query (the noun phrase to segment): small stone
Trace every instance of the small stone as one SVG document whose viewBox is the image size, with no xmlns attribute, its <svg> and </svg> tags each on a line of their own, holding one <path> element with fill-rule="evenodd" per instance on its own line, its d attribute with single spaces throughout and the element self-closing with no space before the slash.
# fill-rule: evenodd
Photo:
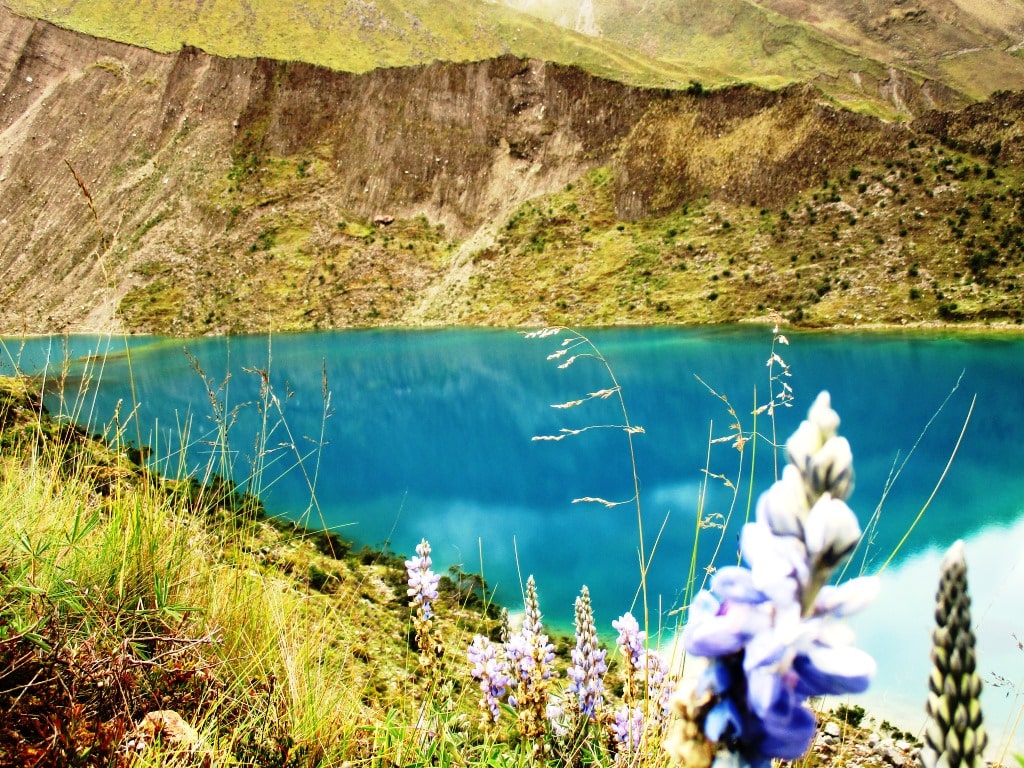
<svg viewBox="0 0 1024 768">
<path fill-rule="evenodd" d="M 824 731 L 828 736 L 837 737 L 841 736 L 842 730 L 838 723 L 831 721 L 826 723 L 824 727 Z"/>
<path fill-rule="evenodd" d="M 160 710 L 148 712 L 135 728 L 139 737 L 137 750 L 143 748 L 145 744 L 149 743 L 159 737 L 167 745 L 190 750 L 194 749 L 199 743 L 199 736 L 197 731 L 176 712 L 172 710 Z"/>
<path fill-rule="evenodd" d="M 889 747 L 884 754 L 886 761 L 897 768 L 905 768 L 909 761 L 905 753 L 893 747 Z"/>
</svg>

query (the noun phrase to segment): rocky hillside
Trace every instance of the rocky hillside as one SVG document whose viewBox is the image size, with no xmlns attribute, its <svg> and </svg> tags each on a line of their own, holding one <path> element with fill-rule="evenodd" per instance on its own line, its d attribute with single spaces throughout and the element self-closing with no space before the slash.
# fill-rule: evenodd
<svg viewBox="0 0 1024 768">
<path fill-rule="evenodd" d="M 809 85 L 768 92 L 747 85 L 711 91 L 643 89 L 597 78 L 575 68 L 506 56 L 481 62 L 378 70 L 360 75 L 262 59 L 221 59 L 190 49 L 163 54 L 75 33 L 0 11 L 0 213 L 0 333 L 117 330 L 195 333 L 377 324 L 732 321 L 776 311 L 813 324 L 1019 318 L 1021 100 L 1009 94 L 962 112 L 929 114 L 916 123 L 888 123 L 832 107 Z"/>
</svg>

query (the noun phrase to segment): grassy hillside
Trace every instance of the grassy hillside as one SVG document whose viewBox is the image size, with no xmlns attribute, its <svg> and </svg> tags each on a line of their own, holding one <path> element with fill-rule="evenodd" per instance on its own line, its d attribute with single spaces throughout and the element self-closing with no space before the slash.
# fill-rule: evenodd
<svg viewBox="0 0 1024 768">
<path fill-rule="evenodd" d="M 1019 293 L 1024 269 L 1024 171 L 1009 142 L 994 153 L 1000 135 L 967 119 L 973 142 L 916 131 L 884 139 L 869 131 L 859 138 L 849 125 L 830 128 L 845 140 L 827 140 L 827 126 L 807 116 L 798 119 L 795 103 L 787 101 L 750 119 L 695 129 L 689 119 L 662 113 L 638 125 L 615 165 L 598 167 L 554 193 L 531 199 L 466 240 L 422 219 L 400 219 L 383 228 L 362 217 L 341 214 L 327 242 L 322 235 L 321 207 L 313 206 L 331 177 L 283 172 L 263 177 L 258 193 L 295 206 L 276 215 L 253 202 L 251 225 L 231 228 L 207 245 L 205 270 L 190 277 L 167 262 L 148 265 L 157 278 L 125 296 L 120 309 L 128 327 L 158 332 L 172 326 L 186 333 L 292 328 L 390 324 L 500 324 L 723 323 L 774 317 L 809 326 L 1021 322 L 1024 315 Z M 787 164 L 826 151 L 833 158 L 800 181 Z M 621 215 L 622 203 L 642 198 L 651 212 L 634 218 Z M 781 186 L 760 187 L 761 180 L 777 175 Z M 654 156 L 670 173 L 648 167 Z M 246 249 L 245 259 L 227 257 Z"/>
<path fill-rule="evenodd" d="M 12 41 L 3 65 L 9 97 L 0 104 L 8 150 L 0 159 L 0 212 L 11 227 L 0 263 L 8 279 L 0 288 L 0 318 L 7 333 L 94 330 L 195 334 L 377 325 L 730 322 L 776 316 L 811 325 L 1020 321 L 1022 108 L 1020 95 L 1006 94 L 958 111 L 935 111 L 911 123 L 891 123 L 837 108 L 812 87 L 643 89 L 593 77 L 580 70 L 508 56 L 472 64 L 386 69 L 358 76 L 297 63 L 211 57 L 190 48 L 172 56 L 83 36 L 3 12 L 0 18 Z"/>
<path fill-rule="evenodd" d="M 431 682 L 419 671 L 401 558 L 351 549 L 342 539 L 262 517 L 259 501 L 215 479 L 161 478 L 138 467 L 123 449 L 92 439 L 77 427 L 52 421 L 25 380 L 0 379 L 0 648 L 0 763 L 7 765 L 68 766 L 200 766 L 336 766 L 352 760 L 407 764 L 454 745 L 443 742 L 424 744 L 413 727 L 419 717 L 442 718 L 446 727 L 467 720 L 475 705 L 462 652 L 475 632 L 491 632 L 498 622 L 470 586 L 463 592 L 445 578 L 437 604 L 436 633 L 454 650 L 441 664 L 450 681 L 445 700 L 452 710 L 440 714 L 431 703 Z M 144 726 L 147 714 L 172 710 L 182 717 L 200 741 L 176 744 L 172 730 Z"/>
<path fill-rule="evenodd" d="M 896 5 L 878 0 L 855 3 L 820 2 L 816 0 L 735 0 L 708 4 L 697 0 L 594 0 L 594 14 L 603 36 L 655 57 L 702 71 L 727 72 L 734 77 L 771 86 L 780 82 L 815 81 L 827 92 L 853 106 L 858 102 L 855 93 L 892 89 L 892 78 L 920 84 L 925 78 L 976 100 L 1002 89 L 1018 89 L 1024 86 L 1024 60 L 1015 52 L 1024 34 L 1024 7 L 1016 0 L 989 0 L 977 3 L 957 3 L 950 0 L 924 0 Z M 572 28 L 577 20 L 579 0 L 505 0 L 507 5 Z"/>
<path fill-rule="evenodd" d="M 1000 89 L 1020 89 L 1024 80 L 1024 60 L 1020 57 L 1018 47 L 1024 34 L 1024 5 L 1017 0 L 982 0 L 978 2 L 951 0 L 919 0 L 910 3 L 896 4 L 879 0 L 857 3 L 834 3 L 817 0 L 759 0 L 759 5 L 805 21 L 816 30 L 856 52 L 896 66 L 903 66 L 945 83 L 975 98 L 983 98 Z"/>
<path fill-rule="evenodd" d="M 793 82 L 811 81 L 820 76 L 847 79 L 852 72 L 874 79 L 887 77 L 884 64 L 837 43 L 812 27 L 744 0 L 708 3 L 691 0 L 680 2 L 637 2 L 633 0 L 597 1 L 596 14 L 604 36 L 663 60 L 702 71 L 726 74 L 737 79 L 770 87 Z"/>
<path fill-rule="evenodd" d="M 222 57 L 264 57 L 287 61 L 303 61 L 347 72 L 365 72 L 381 67 L 407 66 L 435 61 L 476 61 L 508 53 L 580 66 L 593 73 L 639 84 L 666 85 L 687 81 L 694 73 L 669 62 L 662 62 L 610 40 L 588 38 L 497 4 L 467 0 L 391 0 L 384 2 L 309 0 L 301 4 L 271 0 L 224 0 L 179 2 L 40 2 L 36 0 L 3 0 L 6 6 L 19 13 L 35 17 L 87 34 L 170 53 L 187 44 Z"/>
<path fill-rule="evenodd" d="M 457 316 L 460 322 L 485 322 L 496 313 L 515 323 L 547 322 L 567 324 L 729 322 L 780 315 L 790 321 L 811 326 L 1006 321 L 1019 324 L 1024 317 L 1020 294 L 1024 255 L 1024 175 L 1019 167 L 1004 167 L 936 145 L 908 149 L 904 160 L 852 164 L 834 171 L 818 188 L 799 195 L 781 210 L 698 200 L 668 214 L 630 223 L 615 220 L 608 173 L 601 170 L 559 193 L 527 203 L 506 222 L 493 245 L 474 254 L 475 271 L 467 290 L 467 307 Z"/>
<path fill-rule="evenodd" d="M 187 44 L 220 56 L 258 56 L 323 65 L 340 71 L 363 72 L 378 68 L 446 61 L 474 61 L 507 54 L 575 65 L 600 76 L 638 85 L 684 87 L 694 80 L 710 86 L 747 81 L 770 87 L 814 80 L 829 94 L 852 106 L 890 116 L 911 110 L 910 105 L 896 105 L 881 84 L 893 77 L 888 67 L 896 67 L 901 86 L 914 92 L 921 87 L 922 77 L 902 62 L 873 58 L 884 51 L 850 48 L 809 25 L 743 0 L 709 4 L 695 1 L 642 3 L 626 1 L 597 3 L 598 18 L 607 33 L 589 37 L 553 23 L 575 17 L 575 4 L 523 5 L 545 17 L 518 12 L 505 4 L 472 0 L 394 0 L 379 3 L 309 1 L 299 5 L 268 0 L 219 0 L 187 3 L 133 2 L 48 3 L 37 0 L 4 0 L 10 9 L 88 34 L 168 52 Z M 940 103 L 948 105 L 964 101 L 956 93 L 964 84 L 952 76 Z"/>
</svg>

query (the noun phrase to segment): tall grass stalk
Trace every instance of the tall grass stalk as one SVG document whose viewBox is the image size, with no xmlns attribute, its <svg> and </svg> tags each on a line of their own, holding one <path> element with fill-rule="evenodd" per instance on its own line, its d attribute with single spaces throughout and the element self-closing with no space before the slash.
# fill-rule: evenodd
<svg viewBox="0 0 1024 768">
<path fill-rule="evenodd" d="M 651 563 L 646 548 L 642 506 L 640 492 L 640 480 L 633 437 L 644 432 L 643 427 L 632 425 L 621 386 L 612 366 L 590 338 L 574 329 L 558 326 L 524 334 L 528 338 L 547 338 L 561 334 L 566 334 L 559 349 L 548 356 L 548 360 L 561 360 L 557 367 L 561 370 L 567 369 L 580 359 L 593 359 L 604 369 L 611 386 L 589 394 L 582 398 L 551 406 L 560 409 L 574 408 L 590 400 L 616 397 L 623 420 L 620 425 L 597 425 L 574 430 L 563 429 L 558 436 L 538 436 L 535 440 L 560 440 L 567 436 L 581 433 L 595 429 L 619 429 L 626 435 L 632 477 L 633 497 L 627 500 L 611 502 L 597 497 L 584 497 L 572 500 L 575 502 L 594 502 L 610 507 L 633 503 L 636 514 L 638 545 L 638 557 L 641 564 L 640 575 L 640 590 L 645 627 L 649 628 L 650 624 L 647 578 Z"/>
<path fill-rule="evenodd" d="M 961 429 L 949 458 L 929 496 L 918 512 L 915 518 L 908 527 L 903 536 L 880 568 L 879 574 L 887 568 L 919 522 L 935 497 L 951 467 L 964 436 L 976 403 L 976 395 L 972 400 Z"/>
</svg>

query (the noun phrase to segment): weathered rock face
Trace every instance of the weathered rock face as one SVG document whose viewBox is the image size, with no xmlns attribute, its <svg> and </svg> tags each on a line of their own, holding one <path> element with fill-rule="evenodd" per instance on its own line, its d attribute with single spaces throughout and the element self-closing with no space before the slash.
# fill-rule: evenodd
<svg viewBox="0 0 1024 768">
<path fill-rule="evenodd" d="M 239 105 L 239 135 L 235 151 L 245 154 L 301 155 L 313 147 L 323 148 L 338 168 L 338 202 L 345 208 L 367 215 L 377 210 L 429 212 L 463 230 L 474 229 L 480 222 L 537 193 L 561 186 L 579 175 L 582 168 L 607 162 L 636 119 L 657 96 L 559 66 L 505 57 L 469 65 L 438 63 L 424 68 L 381 70 L 368 77 L 337 73 L 308 65 L 252 61 L 246 101 Z"/>
<path fill-rule="evenodd" d="M 4 330 L 109 327 L 119 298 L 147 279 L 130 269 L 169 248 L 189 271 L 202 267 L 201 255 L 229 224 L 244 226 L 249 205 L 293 204 L 267 183 L 268 161 L 289 157 L 319 162 L 328 178 L 316 195 L 329 210 L 359 217 L 427 215 L 461 237 L 530 197 L 561 187 L 588 168 L 609 162 L 639 115 L 664 96 L 597 79 L 572 69 L 507 57 L 474 64 L 386 70 L 360 76 L 295 63 L 217 59 L 189 48 L 172 57 L 79 35 L 0 10 L 0 29 L 6 40 L 0 60 L 0 223 L 6 238 L 0 257 Z M 210 192 L 230 179 L 253 193 L 240 202 L 214 199 Z"/>
<path fill-rule="evenodd" d="M 370 250 L 338 266 L 344 220 L 423 217 L 452 239 L 486 247 L 486 231 L 527 199 L 560 189 L 596 166 L 611 168 L 617 216 L 634 219 L 663 212 L 699 197 L 770 207 L 783 205 L 802 189 L 820 183 L 834 167 L 889 153 L 909 129 L 830 108 L 808 86 L 770 92 L 744 86 L 702 94 L 640 89 L 598 79 L 575 69 L 509 57 L 468 64 L 441 64 L 352 75 L 296 63 L 215 58 L 190 48 L 171 56 L 94 39 L 0 10 L 0 300 L 0 333 L 117 329 L 122 297 L 163 281 L 151 315 L 166 318 L 165 326 L 129 324 L 129 328 L 172 331 L 226 330 L 215 318 L 226 302 L 251 302 L 254 314 L 264 310 L 268 294 L 293 304 L 304 301 L 329 278 L 340 284 L 330 298 L 334 308 L 354 296 L 349 283 L 376 293 L 378 310 L 398 281 L 416 293 L 445 278 L 439 260 L 383 265 Z M 276 236 L 296 243 L 290 274 L 261 256 L 260 243 Z M 327 324 L 346 324 L 346 314 L 332 311 L 319 316 Z M 387 320 L 408 322 L 396 309 Z"/>
</svg>

